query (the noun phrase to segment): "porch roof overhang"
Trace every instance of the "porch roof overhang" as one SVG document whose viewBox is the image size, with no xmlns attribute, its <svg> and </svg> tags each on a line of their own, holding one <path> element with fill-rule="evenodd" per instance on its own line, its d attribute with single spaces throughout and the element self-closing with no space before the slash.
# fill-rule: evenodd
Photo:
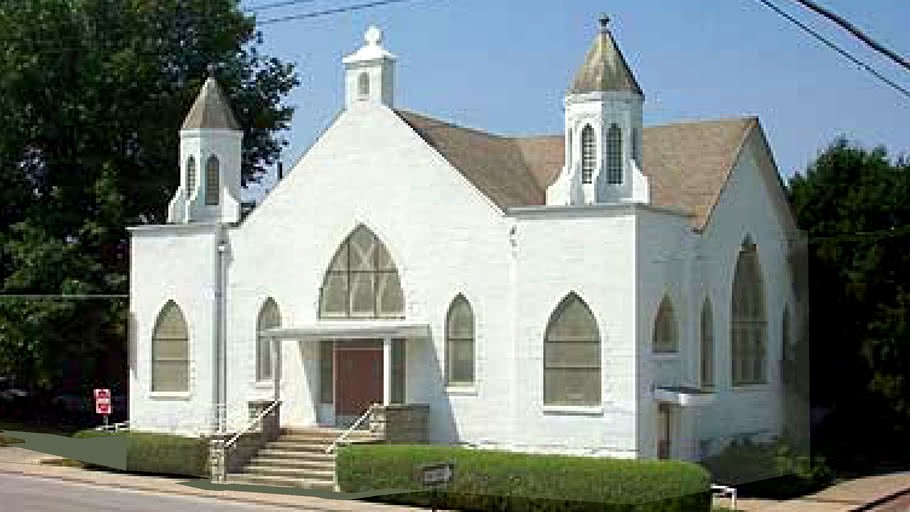
<svg viewBox="0 0 910 512">
<path fill-rule="evenodd" d="M 654 393 L 654 397 L 658 402 L 676 405 L 683 407 L 703 406 L 712 403 L 715 398 L 715 393 L 697 388 L 682 386 L 665 386 L 655 388 Z"/>
<path fill-rule="evenodd" d="M 428 338 L 430 334 L 429 323 L 404 320 L 391 320 L 365 319 L 363 320 L 319 320 L 309 323 L 293 327 L 284 327 L 268 329 L 260 332 L 263 336 L 277 340 L 294 339 L 299 340 L 303 339 L 308 340 L 331 339 L 341 340 L 346 339 L 405 338 Z"/>
</svg>

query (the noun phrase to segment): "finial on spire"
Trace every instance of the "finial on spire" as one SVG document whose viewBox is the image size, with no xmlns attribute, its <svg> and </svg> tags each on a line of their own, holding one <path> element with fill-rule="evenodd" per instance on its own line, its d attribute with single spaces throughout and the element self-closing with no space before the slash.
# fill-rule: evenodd
<svg viewBox="0 0 910 512">
<path fill-rule="evenodd" d="M 371 25 L 365 33 L 364 38 L 368 45 L 377 46 L 381 43 L 383 35 L 382 31 L 377 27 L 375 25 Z"/>
<path fill-rule="evenodd" d="M 599 19 L 599 22 L 601 27 L 601 31 L 606 31 L 608 25 L 610 21 L 610 17 L 605 13 L 602 13 Z"/>
</svg>

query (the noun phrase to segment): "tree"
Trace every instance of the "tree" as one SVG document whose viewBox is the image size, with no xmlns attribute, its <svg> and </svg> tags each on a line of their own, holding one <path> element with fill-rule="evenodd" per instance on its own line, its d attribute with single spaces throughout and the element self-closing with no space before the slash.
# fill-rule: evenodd
<svg viewBox="0 0 910 512">
<path fill-rule="evenodd" d="M 286 143 L 279 134 L 288 127 L 293 109 L 282 102 L 298 81 L 293 65 L 258 53 L 261 36 L 255 29 L 255 20 L 241 13 L 237 0 L 4 0 L 0 5 L 0 117 L 5 125 L 0 134 L 0 279 L 4 294 L 128 294 L 128 225 L 164 222 L 167 204 L 179 181 L 177 132 L 211 65 L 231 102 L 244 132 L 242 152 L 242 183 L 257 182 Z M 52 387 L 61 381 L 68 365 L 90 387 L 91 363 L 103 348 L 125 357 L 126 301 L 0 300 L 0 374 L 13 372 L 40 386 Z"/>
<path fill-rule="evenodd" d="M 811 372 L 813 404 L 833 411 L 814 440 L 844 458 L 866 455 L 874 459 L 897 453 L 896 447 L 910 436 L 910 284 L 910 168 L 904 157 L 891 161 L 883 147 L 869 151 L 840 138 L 820 155 L 803 176 L 797 173 L 789 183 L 789 192 L 800 226 L 808 232 L 810 243 L 810 328 L 812 367 Z"/>
</svg>

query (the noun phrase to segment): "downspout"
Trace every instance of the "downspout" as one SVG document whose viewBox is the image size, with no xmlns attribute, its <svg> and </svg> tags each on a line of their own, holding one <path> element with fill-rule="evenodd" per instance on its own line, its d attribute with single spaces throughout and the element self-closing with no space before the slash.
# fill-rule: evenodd
<svg viewBox="0 0 910 512">
<path fill-rule="evenodd" d="M 225 262 L 226 252 L 225 227 L 224 223 L 218 223 L 216 231 L 216 252 L 215 309 L 214 359 L 215 363 L 214 374 L 213 398 L 215 403 L 215 410 L 213 430 L 223 434 L 226 426 L 226 359 L 225 354 L 226 350 L 225 343 Z"/>
</svg>

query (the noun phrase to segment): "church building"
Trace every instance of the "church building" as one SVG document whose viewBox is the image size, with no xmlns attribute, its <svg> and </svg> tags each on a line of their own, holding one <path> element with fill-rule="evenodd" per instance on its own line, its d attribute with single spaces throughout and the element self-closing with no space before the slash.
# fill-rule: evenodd
<svg viewBox="0 0 910 512">
<path fill-rule="evenodd" d="M 402 109 L 395 102 L 395 56 L 383 47 L 382 32 L 371 26 L 362 47 L 343 59 L 344 104 L 334 121 L 252 213 L 241 216 L 241 130 L 215 77 L 208 77 L 179 132 L 179 185 L 167 207 L 168 223 L 131 227 L 129 422 L 132 430 L 200 436 L 241 431 L 264 405 L 278 410 L 282 429 L 341 429 L 383 416 L 389 433 L 401 422 L 404 439 L 517 451 L 615 457 L 700 459 L 739 438 L 769 439 L 783 434 L 787 423 L 787 364 L 795 357 L 808 303 L 796 261 L 804 235 L 796 225 L 769 144 L 757 117 L 744 117 L 643 127 L 644 92 L 604 20 L 583 60 L 568 55 L 567 67 L 582 62 L 565 95 L 565 132 L 548 136 L 516 137 L 487 133 Z"/>
</svg>

